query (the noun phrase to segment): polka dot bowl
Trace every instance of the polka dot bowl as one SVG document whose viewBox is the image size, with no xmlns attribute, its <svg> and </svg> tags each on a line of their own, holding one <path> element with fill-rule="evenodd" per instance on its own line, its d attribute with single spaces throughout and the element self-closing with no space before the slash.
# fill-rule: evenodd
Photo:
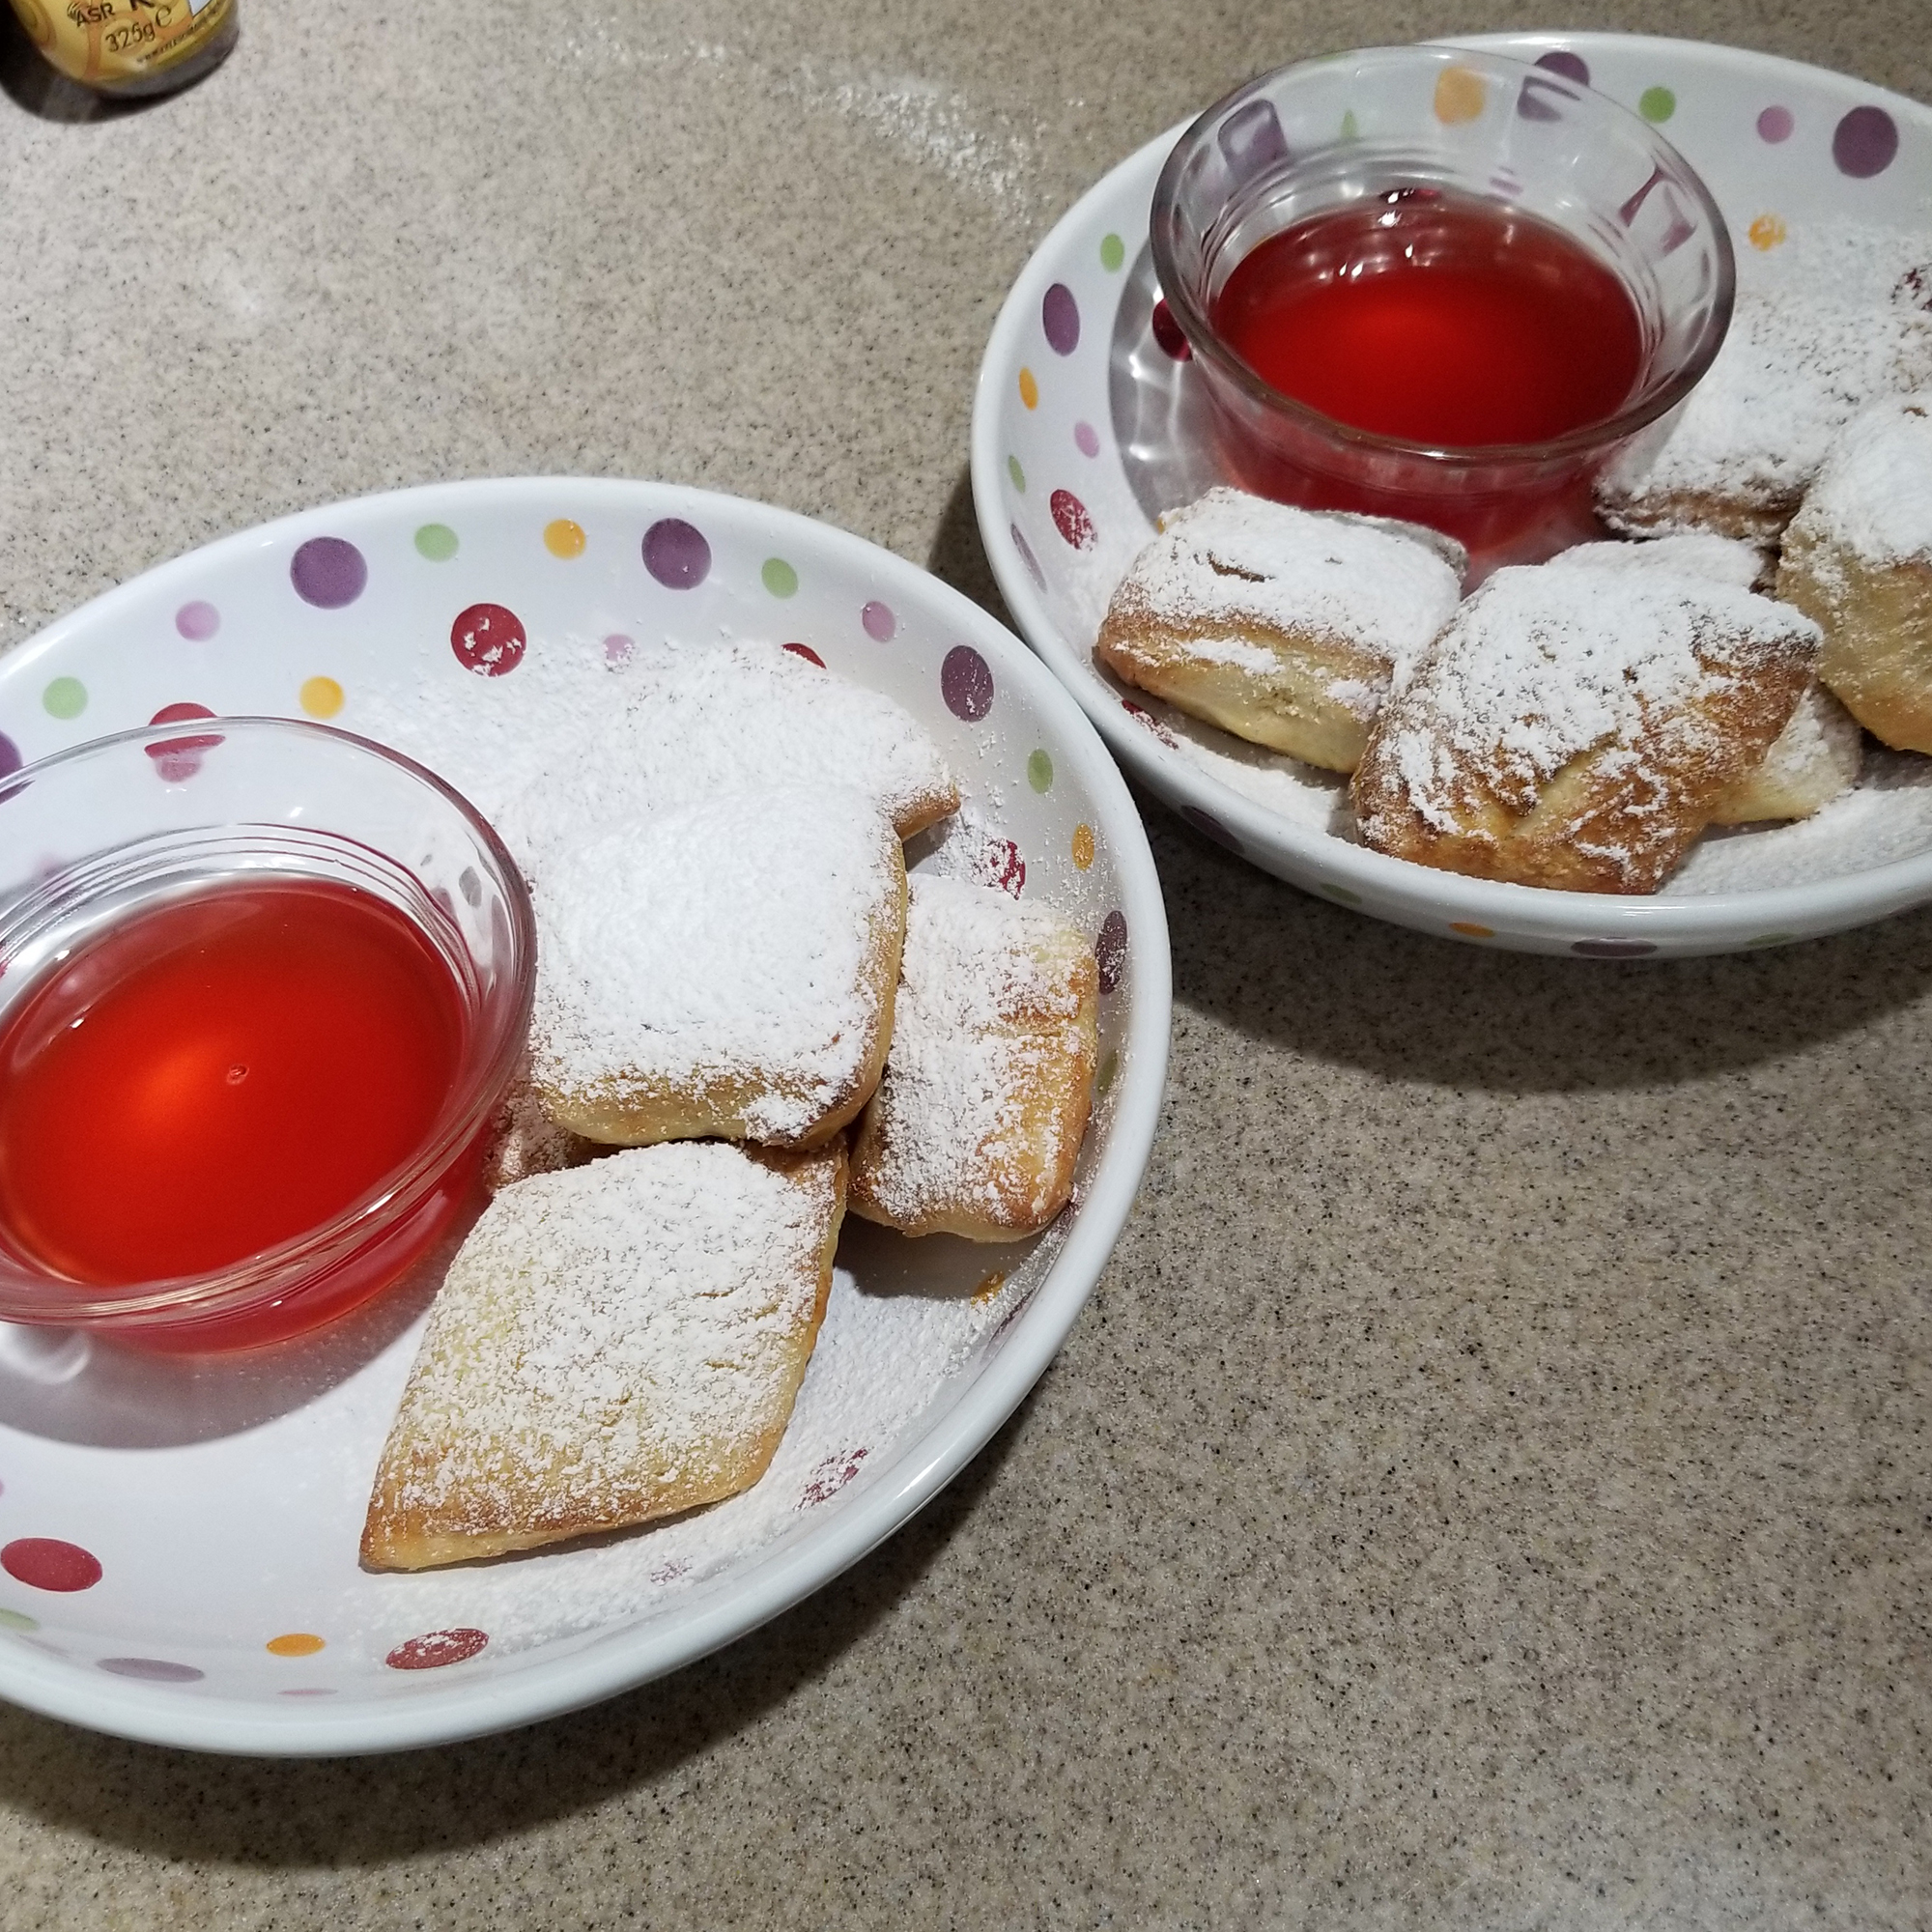
<svg viewBox="0 0 1932 1932">
<path fill-rule="evenodd" d="M 1001 588 L 1020 629 L 1083 707 L 1126 769 L 1208 837 L 1293 885 L 1367 914 L 1461 942 L 1587 957 L 1679 956 L 1783 944 L 1850 927 L 1932 899 L 1932 761 L 1874 756 L 1861 788 L 1807 824 L 1709 835 L 1661 894 L 1641 899 L 1562 893 L 1467 879 L 1374 853 L 1355 840 L 1344 784 L 1198 724 L 1121 685 L 1095 667 L 1090 646 L 1114 586 L 1162 513 L 1223 480 L 1200 372 L 1152 275 L 1148 218 L 1155 183 L 1186 123 L 1154 139 L 1108 175 L 1052 231 L 1015 283 L 989 340 L 975 405 L 972 466 L 979 523 Z M 1730 230 L 1740 287 L 1775 286 L 1779 249 L 1800 229 L 1848 223 L 1923 231 L 1932 195 L 1932 109 L 1846 76 L 1734 48 L 1618 35 L 1520 33 L 1467 43 L 1594 87 L 1662 129 L 1711 190 Z"/>
<path fill-rule="evenodd" d="M 994 1249 L 848 1224 L 824 1326 L 789 1429 L 763 1481 L 716 1509 L 593 1546 L 412 1577 L 362 1572 L 355 1549 L 370 1481 L 446 1250 L 387 1294 L 315 1336 L 228 1358 L 144 1358 L 71 1330 L 0 1326 L 0 1695 L 79 1723 L 158 1743 L 254 1753 L 329 1754 L 421 1746 L 526 1722 L 612 1694 L 731 1640 L 807 1595 L 891 1533 L 981 1449 L 1050 1360 L 1097 1278 L 1128 1211 L 1150 1151 L 1164 1074 L 1170 1000 L 1164 913 L 1143 829 L 1120 774 L 1077 706 L 1017 640 L 978 608 L 906 562 L 838 531 L 757 504 L 642 481 L 503 480 L 433 487 L 336 505 L 226 539 L 115 590 L 0 659 L 0 776 L 84 740 L 172 719 L 249 715 L 319 718 L 420 757 L 490 813 L 508 790 L 567 759 L 574 737 L 607 710 L 648 645 L 732 637 L 787 649 L 900 700 L 942 745 L 968 803 L 943 841 L 928 834 L 908 854 L 1055 907 L 1092 937 L 1103 989 L 1095 1111 L 1067 1212 L 1036 1241 Z M 181 767 L 154 781 L 193 787 L 204 775 Z"/>
</svg>

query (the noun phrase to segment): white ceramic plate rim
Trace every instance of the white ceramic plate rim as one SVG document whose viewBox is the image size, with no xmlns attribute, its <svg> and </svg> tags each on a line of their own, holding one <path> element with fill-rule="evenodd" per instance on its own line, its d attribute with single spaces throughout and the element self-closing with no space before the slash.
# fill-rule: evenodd
<svg viewBox="0 0 1932 1932">
<path fill-rule="evenodd" d="M 1046 1369 L 1094 1288 L 1126 1222 L 1152 1147 L 1165 1080 L 1171 1014 L 1171 967 L 1163 897 L 1138 811 L 1121 775 L 1074 701 L 1008 630 L 963 595 L 904 559 L 847 532 L 789 511 L 687 486 L 633 480 L 528 477 L 475 480 L 372 494 L 353 506 L 412 516 L 412 505 L 470 492 L 481 504 L 549 498 L 563 484 L 577 494 L 656 492 L 686 505 L 748 508 L 770 520 L 774 534 L 861 566 L 907 605 L 931 608 L 1053 723 L 1061 749 L 1102 812 L 1133 946 L 1133 1004 L 1123 1040 L 1108 1146 L 1046 1278 L 979 1375 L 872 1478 L 824 1513 L 823 1521 L 633 1630 L 617 1629 L 553 1661 L 534 1661 L 491 1679 L 438 1683 L 402 1701 L 332 1711 L 270 1712 L 244 1700 L 181 1695 L 121 1678 L 99 1683 L 14 1644 L 0 1647 L 0 1695 L 42 1714 L 143 1742 L 227 1753 L 334 1756 L 419 1747 L 497 1732 L 582 1708 L 668 1673 L 759 1627 L 822 1587 L 906 1523 L 984 1447 Z M 104 593 L 15 648 L 30 659 L 55 652 L 75 628 L 114 619 L 175 583 L 193 590 L 226 554 L 279 543 L 347 503 L 331 503 L 225 537 Z"/>
<path fill-rule="evenodd" d="M 1247 855 L 1265 854 L 1297 885 L 1340 885 L 1373 901 L 1359 909 L 1439 931 L 1450 921 L 1495 927 L 1499 946 L 1525 938 L 1566 947 L 1580 935 L 1616 942 L 1670 944 L 1678 952 L 1739 949 L 1760 934 L 1791 939 L 1822 935 L 1889 916 L 1932 897 L 1932 849 L 1870 868 L 1800 885 L 1672 898 L 1628 898 L 1484 881 L 1423 867 L 1296 823 L 1250 799 L 1160 744 L 1129 716 L 1091 666 L 1091 652 L 1065 637 L 1013 551 L 998 497 L 1003 468 L 1000 413 L 1030 326 L 1073 240 L 1124 178 L 1146 171 L 1151 191 L 1160 161 L 1196 117 L 1191 115 L 1122 160 L 1067 211 L 1032 255 L 999 311 L 979 374 L 972 422 L 971 471 L 980 530 L 997 582 L 1021 633 L 1069 689 L 1117 757 L 1170 804 L 1206 810 L 1235 833 Z M 1653 51 L 1662 59 L 1690 50 L 1725 55 L 1808 80 L 1829 72 L 1900 117 L 1924 126 L 1932 117 L 1926 104 L 1829 70 L 1719 43 L 1633 35 L 1540 31 L 1448 38 L 1445 43 L 1528 58 L 1546 49 Z"/>
</svg>

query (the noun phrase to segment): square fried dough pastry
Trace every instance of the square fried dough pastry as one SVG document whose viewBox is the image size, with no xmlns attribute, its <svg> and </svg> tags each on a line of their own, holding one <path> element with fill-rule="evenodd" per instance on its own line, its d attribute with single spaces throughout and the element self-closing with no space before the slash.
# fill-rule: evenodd
<svg viewBox="0 0 1932 1932">
<path fill-rule="evenodd" d="M 499 1193 L 465 1240 L 437 1298 L 375 1479 L 361 1544 L 361 1561 L 373 1569 L 409 1570 L 493 1556 L 666 1517 L 740 1492 L 762 1476 L 785 1429 L 823 1317 L 845 1198 L 843 1145 L 809 1156 L 759 1153 L 711 1142 L 629 1151 L 582 1168 L 526 1179 Z"/>
<path fill-rule="evenodd" d="M 1467 603 L 1378 719 L 1351 791 L 1364 840 L 1377 850 L 1468 875 L 1567 890 L 1628 894 L 1655 892 L 1707 823 L 1721 794 L 1763 760 L 1814 677 L 1819 630 L 1797 611 L 1726 584 L 1660 571 L 1597 569 L 1558 563 L 1498 570 Z"/>
<path fill-rule="evenodd" d="M 1932 233 L 1836 222 L 1796 227 L 1769 251 L 1739 248 L 1739 288 L 1730 328 L 1711 367 L 1680 411 L 1638 439 L 1598 485 L 1598 509 L 1612 527 L 1631 534 L 1700 527 L 1763 545 L 1773 544 L 1795 511 L 1839 428 L 1867 404 L 1932 380 Z"/>
<path fill-rule="evenodd" d="M 1805 818 L 1855 785 L 1862 764 L 1863 747 L 1861 727 L 1822 682 L 1813 682 L 1761 763 L 1725 791 L 1713 810 L 1711 823 L 1727 825 Z M 1702 577 L 1742 589 L 1764 588 L 1776 570 L 1772 560 L 1754 546 L 1711 533 L 1668 534 L 1640 542 L 1604 542 L 1577 546 L 1551 561 L 1564 565 L 1625 571 L 1639 570 Z"/>
<path fill-rule="evenodd" d="M 890 1037 L 904 931 L 905 875 L 899 838 L 865 792 L 780 784 L 765 790 L 708 796 L 598 830 L 557 847 L 531 884 L 540 942 L 531 1038 L 532 1084 L 548 1120 L 590 1140 L 625 1146 L 709 1136 L 798 1147 L 820 1144 L 853 1120 L 876 1087 Z"/>
<path fill-rule="evenodd" d="M 614 710 L 575 751 L 567 768 L 544 775 L 507 803 L 497 828 L 532 875 L 540 875 L 554 853 L 576 842 L 585 824 L 609 825 L 703 795 L 753 792 L 775 786 L 837 785 L 864 793 L 906 838 L 957 810 L 958 789 L 934 741 L 901 705 L 885 695 L 855 685 L 776 644 L 741 642 L 640 649 L 612 689 Z"/>
<path fill-rule="evenodd" d="M 1359 758 L 1366 729 L 1396 673 L 1422 652 L 1454 611 L 1461 593 L 1461 572 L 1430 533 L 1404 534 L 1403 526 L 1302 511 L 1224 487 L 1165 517 L 1160 535 L 1141 552 L 1116 591 L 1097 636 L 1094 654 L 1116 676 L 1236 735 L 1330 771 L 1351 772 Z"/>
<path fill-rule="evenodd" d="M 1088 1123 L 1096 1048 L 1097 969 L 1092 948 L 1057 915 L 1021 905 L 1003 892 L 952 877 L 913 877 L 905 956 L 893 1040 L 883 1080 L 862 1119 L 854 1149 L 851 1204 L 855 1213 L 915 1236 L 943 1232 L 984 1242 L 1015 1239 L 1047 1226 L 1070 1197 L 1075 1160 Z"/>
<path fill-rule="evenodd" d="M 1932 752 L 1932 389 L 1876 407 L 1846 427 L 1785 537 L 1778 581 L 1779 594 L 1818 620 L 1825 633 L 1821 676 L 1857 719 L 1889 746 L 1923 753 Z"/>
</svg>

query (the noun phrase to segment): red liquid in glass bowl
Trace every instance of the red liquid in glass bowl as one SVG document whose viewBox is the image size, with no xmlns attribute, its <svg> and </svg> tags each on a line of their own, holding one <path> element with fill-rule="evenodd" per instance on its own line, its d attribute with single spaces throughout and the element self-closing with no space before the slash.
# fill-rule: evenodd
<svg viewBox="0 0 1932 1932">
<path fill-rule="evenodd" d="M 1239 261 L 1209 306 L 1210 321 L 1224 341 L 1265 384 L 1316 411 L 1354 429 L 1437 447 L 1473 448 L 1546 441 L 1612 416 L 1631 395 L 1642 364 L 1642 326 L 1633 299 L 1614 271 L 1563 231 L 1523 212 L 1453 190 L 1410 187 L 1320 214 L 1267 238 Z"/>
</svg>

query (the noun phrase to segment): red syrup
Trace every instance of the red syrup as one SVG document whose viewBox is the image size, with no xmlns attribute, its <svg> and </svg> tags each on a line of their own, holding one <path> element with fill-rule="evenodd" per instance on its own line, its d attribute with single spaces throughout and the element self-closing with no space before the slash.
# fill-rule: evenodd
<svg viewBox="0 0 1932 1932">
<path fill-rule="evenodd" d="M 1644 358 L 1643 326 L 1634 298 L 1615 271 L 1578 242 L 1537 216 L 1454 189 L 1412 185 L 1311 217 L 1264 240 L 1240 260 L 1211 303 L 1210 320 L 1221 340 L 1272 389 L 1349 428 L 1466 456 L 1457 466 L 1347 447 L 1318 426 L 1265 425 L 1256 412 L 1227 418 L 1229 459 L 1249 486 L 1293 502 L 1415 518 L 1499 555 L 1580 489 L 1578 514 L 1587 524 L 1588 456 L 1543 463 L 1532 473 L 1485 454 L 1565 436 L 1613 417 L 1637 388 Z"/>
<path fill-rule="evenodd" d="M 453 974 L 425 934 L 401 912 L 371 895 L 321 880 L 222 885 L 136 913 L 77 949 L 40 979 L 0 1027 L 0 1219 L 16 1249 L 75 1284 L 117 1287 L 217 1270 L 314 1230 L 371 1194 L 421 1151 L 453 1086 L 465 1045 L 466 1009 Z M 351 1266 L 358 1300 L 396 1273 L 391 1264 L 374 1280 Z M 344 1307 L 344 1279 L 317 1314 Z M 249 1339 L 247 1322 L 224 1343 Z"/>
</svg>

